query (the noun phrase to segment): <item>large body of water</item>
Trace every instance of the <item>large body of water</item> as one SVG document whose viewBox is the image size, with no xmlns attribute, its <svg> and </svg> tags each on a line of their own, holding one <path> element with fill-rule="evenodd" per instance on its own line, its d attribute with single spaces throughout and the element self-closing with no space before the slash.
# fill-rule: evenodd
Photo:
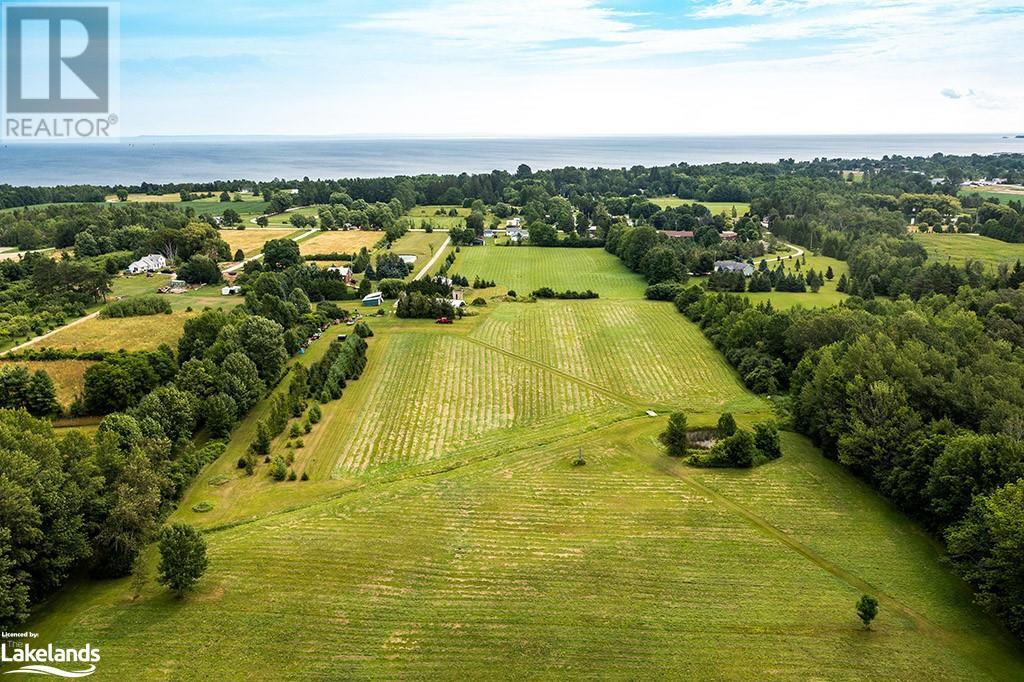
<svg viewBox="0 0 1024 682">
<path fill-rule="evenodd" d="M 980 135 L 916 135 L 649 137 L 476 139 L 248 138 L 130 138 L 115 144 L 6 145 L 0 148 L 0 184 L 27 185 L 87 184 L 107 185 L 231 179 L 266 180 L 273 179 L 375 177 L 429 173 L 487 172 L 497 169 L 513 171 L 523 162 L 536 170 L 569 166 L 618 168 L 639 165 L 651 166 L 682 162 L 697 164 L 730 161 L 774 162 L 785 157 L 805 161 L 815 158 L 880 158 L 885 155 L 980 154 L 1024 151 L 1024 139 L 996 134 Z"/>
</svg>

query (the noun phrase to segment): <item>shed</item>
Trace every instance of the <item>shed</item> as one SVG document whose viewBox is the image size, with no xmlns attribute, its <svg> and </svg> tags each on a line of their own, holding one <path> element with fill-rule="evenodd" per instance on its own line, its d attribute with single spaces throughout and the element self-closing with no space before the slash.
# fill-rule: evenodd
<svg viewBox="0 0 1024 682">
<path fill-rule="evenodd" d="M 375 292 L 365 296 L 362 300 L 362 305 L 368 307 L 377 307 L 383 305 L 383 294 L 380 292 Z"/>
</svg>

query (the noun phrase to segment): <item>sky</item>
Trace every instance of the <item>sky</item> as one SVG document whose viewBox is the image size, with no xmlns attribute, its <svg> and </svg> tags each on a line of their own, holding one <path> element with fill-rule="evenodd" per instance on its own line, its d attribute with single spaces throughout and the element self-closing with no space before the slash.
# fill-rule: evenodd
<svg viewBox="0 0 1024 682">
<path fill-rule="evenodd" d="M 121 118 L 124 135 L 287 135 L 456 136 L 687 135 L 1024 132 L 1024 0 L 522 0 L 434 0 L 423 2 L 384 0 L 126 0 L 121 3 Z"/>
</svg>

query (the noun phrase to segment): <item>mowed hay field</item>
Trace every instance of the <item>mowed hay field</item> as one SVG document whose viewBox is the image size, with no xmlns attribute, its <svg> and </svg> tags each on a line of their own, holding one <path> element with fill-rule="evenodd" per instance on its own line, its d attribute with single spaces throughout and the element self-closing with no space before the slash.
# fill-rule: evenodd
<svg viewBox="0 0 1024 682">
<path fill-rule="evenodd" d="M 81 393 L 84 387 L 84 372 L 95 362 L 79 360 L 31 361 L 17 361 L 11 360 L 0 362 L 0 367 L 13 366 L 24 366 L 29 372 L 33 373 L 40 369 L 45 370 L 53 381 L 58 402 L 63 408 L 67 409 Z"/>
<path fill-rule="evenodd" d="M 746 391 L 713 346 L 669 304 L 644 301 L 642 283 L 601 250 L 479 247 L 461 250 L 492 271 L 500 263 L 511 279 L 579 290 L 599 280 L 618 296 L 589 301 L 493 302 L 452 326 L 393 317 L 371 318 L 367 371 L 330 404 L 297 455 L 295 470 L 309 472 L 311 481 L 273 483 L 262 462 L 248 479 L 235 466 L 270 407 L 266 399 L 239 425 L 224 455 L 201 472 L 172 517 L 205 529 L 210 565 L 194 592 L 181 601 L 155 582 L 156 549 L 145 555 L 149 580 L 138 599 L 131 599 L 131 578 L 78 584 L 50 602 L 26 626 L 47 642 L 89 642 L 103 653 L 95 679 L 238 679 L 258 670 L 260 679 L 578 678 L 788 680 L 959 680 L 1024 678 L 1024 656 L 974 604 L 925 533 L 798 435 L 783 434 L 784 458 L 754 470 L 697 470 L 664 455 L 657 441 L 671 406 L 687 409 L 694 424 L 711 424 L 728 408 L 744 426 L 769 414 L 769 404 Z M 871 632 L 862 629 L 853 605 L 865 592 L 878 596 L 882 608 Z M 352 329 L 339 324 L 294 361 L 307 365 L 323 355 L 331 339 Z M 197 514 L 190 507 L 208 499 L 215 510 Z"/>
<path fill-rule="evenodd" d="M 337 253 L 353 254 L 358 253 L 361 248 L 371 249 L 384 238 L 384 232 L 364 231 L 322 231 L 300 242 L 300 251 L 302 255 Z"/>
<path fill-rule="evenodd" d="M 94 351 L 106 351 L 113 352 L 124 349 L 130 351 L 152 351 L 165 343 L 174 348 L 183 331 L 185 321 L 199 313 L 178 311 L 168 315 L 164 314 L 125 318 L 109 318 L 95 317 L 62 330 L 33 344 L 31 349 L 52 348 L 85 352 Z"/>
<path fill-rule="evenodd" d="M 530 247 L 500 247 L 489 244 L 485 246 L 463 247 L 451 271 L 466 277 L 471 281 L 478 276 L 495 282 L 498 287 L 515 291 L 520 295 L 529 295 L 532 291 L 546 286 L 558 291 L 572 289 L 578 291 L 591 290 L 608 299 L 642 298 L 647 285 L 641 276 L 631 272 L 614 256 L 601 249 L 584 248 Z"/>
<path fill-rule="evenodd" d="M 634 405 L 624 405 L 611 393 L 541 367 L 527 363 L 453 335 L 410 331 L 386 335 L 375 342 L 367 373 L 349 389 L 352 394 L 326 412 L 323 426 L 306 444 L 318 451 L 335 453 L 335 474 L 342 476 L 383 465 L 418 464 L 447 455 L 465 455 L 469 451 L 502 449 L 526 439 L 558 437 L 639 411 Z"/>
<path fill-rule="evenodd" d="M 103 652 L 96 679 L 238 679 L 240 670 L 259 670 L 260 679 L 550 678 L 919 680 L 1020 679 L 1024 666 L 941 565 L 933 547 L 910 523 L 890 511 L 869 490 L 802 443 L 786 438 L 784 459 L 754 472 L 695 472 L 662 457 L 654 442 L 663 421 L 628 421 L 579 439 L 505 453 L 434 476 L 402 478 L 208 533 L 210 567 L 193 594 L 181 601 L 151 582 L 136 601 L 129 599 L 130 579 L 105 582 L 67 593 L 31 625 L 47 641 L 88 641 Z M 870 589 L 882 597 L 881 612 L 871 632 L 863 630 L 853 611 L 867 578 L 876 578 Z M 570 466 L 582 446 L 587 466 Z"/>
<path fill-rule="evenodd" d="M 232 254 L 240 248 L 247 257 L 261 252 L 266 242 L 277 239 L 282 239 L 298 233 L 294 228 L 277 229 L 273 228 L 262 228 L 247 226 L 245 230 L 219 229 L 219 235 L 230 247 Z"/>
<path fill-rule="evenodd" d="M 912 237 L 924 246 L 931 261 L 943 263 L 948 261 L 960 266 L 969 259 L 981 261 L 989 268 L 996 268 L 999 264 L 1004 263 L 1012 266 L 1018 260 L 1024 261 L 1024 244 L 1014 244 L 972 234 L 919 233 Z"/>
<path fill-rule="evenodd" d="M 599 385 L 651 408 L 703 413 L 768 411 L 768 406 L 747 391 L 734 373 L 696 326 L 690 323 L 670 305 L 655 302 L 595 300 L 591 301 L 543 301 L 533 304 L 510 304 L 501 306 L 470 335 L 472 339 Z"/>
</svg>

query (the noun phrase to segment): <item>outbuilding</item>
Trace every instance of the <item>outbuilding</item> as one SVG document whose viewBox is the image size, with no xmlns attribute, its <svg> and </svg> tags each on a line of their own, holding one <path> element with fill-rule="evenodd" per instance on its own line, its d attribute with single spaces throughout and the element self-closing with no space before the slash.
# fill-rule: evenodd
<svg viewBox="0 0 1024 682">
<path fill-rule="evenodd" d="M 383 303 L 383 294 L 380 292 L 375 292 L 365 296 L 362 300 L 362 305 L 368 307 L 380 307 Z"/>
</svg>

